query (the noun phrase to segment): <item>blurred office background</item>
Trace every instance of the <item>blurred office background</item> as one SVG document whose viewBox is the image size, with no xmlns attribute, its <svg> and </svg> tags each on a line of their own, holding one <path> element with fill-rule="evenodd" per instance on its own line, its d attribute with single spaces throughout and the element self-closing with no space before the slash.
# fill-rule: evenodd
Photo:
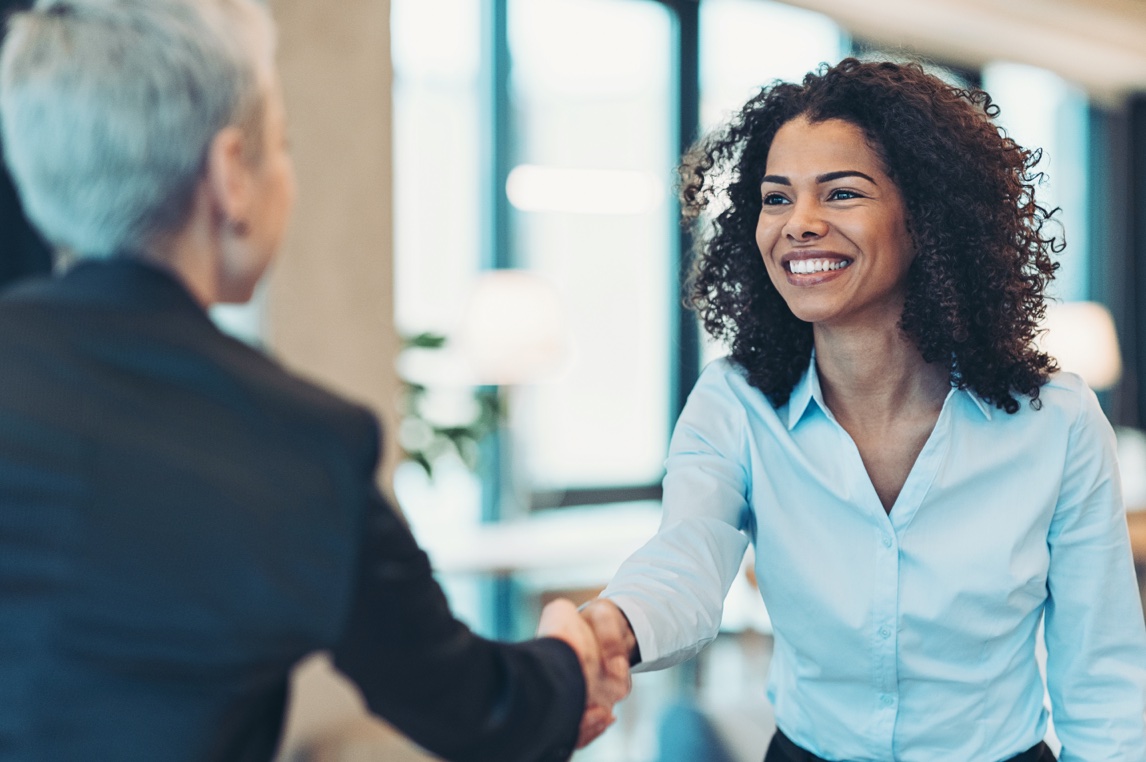
<svg viewBox="0 0 1146 762">
<path fill-rule="evenodd" d="M 987 88 L 1002 108 L 1000 123 L 1022 144 L 1044 148 L 1043 204 L 1059 208 L 1067 244 L 1054 296 L 1066 305 L 1059 325 L 1084 328 L 1080 338 L 1058 327 L 1056 350 L 1095 385 L 1122 438 L 1131 508 L 1146 507 L 1142 437 L 1144 337 L 1137 332 L 1146 303 L 1146 9 L 1134 2 L 942 0 L 938 2 L 799 0 L 389 0 L 388 33 L 388 73 L 375 92 L 377 71 L 354 82 L 316 84 L 326 98 L 368 98 L 380 129 L 390 129 L 387 156 L 355 132 L 363 102 L 345 102 L 343 116 L 325 115 L 298 93 L 294 124 L 329 118 L 348 138 L 319 137 L 313 149 L 325 204 L 362 206 L 323 163 L 326 150 L 354 177 L 357 163 L 389 160 L 366 206 L 383 224 L 366 273 L 330 275 L 330 263 L 315 262 L 325 278 L 349 278 L 359 290 L 374 272 L 388 345 L 347 310 L 342 338 L 317 321 L 308 329 L 326 353 L 359 337 L 377 351 L 392 384 L 367 386 L 391 417 L 396 459 L 388 473 L 407 517 L 432 555 L 456 608 L 480 632 L 511 638 L 528 636 L 539 606 L 552 595 L 592 596 L 623 557 L 655 529 L 662 463 L 671 426 L 702 364 L 722 351 L 704 340 L 679 298 L 688 239 L 677 223 L 673 167 L 682 150 L 772 79 L 793 79 L 847 55 L 920 55 L 951 81 Z M 616 728 L 576 758 L 588 762 L 669 759 L 658 746 L 677 701 L 702 708 L 734 758 L 759 759 L 772 726 L 763 693 L 770 644 L 767 617 L 745 577 L 732 592 L 723 637 L 695 663 L 665 673 L 641 676 Z M 312 286 L 295 268 L 331 249 L 318 235 L 303 245 L 298 231 L 268 299 L 272 347 L 289 303 L 283 290 L 294 276 L 300 292 Z M 304 175 L 300 218 L 315 214 L 313 188 Z M 1095 347 L 1102 330 L 1115 336 L 1098 355 L 1074 352 Z M 279 1 L 285 24 L 303 5 Z M 351 2 L 337 26 L 353 28 Z M 312 11 L 315 27 L 336 24 Z M 379 3 L 362 4 L 376 23 Z M 298 54 L 285 37 L 284 61 Z M 315 32 L 298 26 L 298 43 Z"/>
<path fill-rule="evenodd" d="M 688 239 L 677 223 L 673 168 L 683 149 L 772 79 L 791 79 L 846 56 L 922 56 L 952 81 L 985 87 L 1001 107 L 1000 123 L 1022 144 L 1044 148 L 1043 204 L 1060 208 L 1067 243 L 1054 295 L 1068 306 L 1064 326 L 1087 326 L 1080 340 L 1057 328 L 1064 360 L 1078 344 L 1093 351 L 1100 331 L 1113 329 L 1106 349 L 1070 360 L 1094 383 L 1121 439 L 1133 528 L 1144 530 L 1135 509 L 1146 508 L 1146 385 L 1146 226 L 1146 6 L 1138 0 L 867 0 L 338 0 L 268 0 L 280 24 L 280 58 L 300 185 L 299 205 L 281 261 L 250 307 L 218 309 L 217 320 L 300 371 L 374 407 L 388 427 L 384 480 L 432 556 L 458 612 L 480 632 L 507 638 L 528 637 L 540 605 L 552 595 L 592 596 L 622 558 L 656 529 L 662 462 L 673 422 L 702 365 L 722 351 L 706 342 L 679 300 Z M 745 577 L 733 591 L 724 636 L 693 665 L 641 677 L 617 727 L 575 759 L 587 762 L 642 762 L 656 759 L 664 708 L 678 699 L 711 709 L 733 750 L 759 760 L 770 728 L 763 692 L 769 645 L 767 616 Z M 299 670 L 284 759 L 405 759 L 416 754 L 362 715 L 353 692 L 318 659 Z M 44 263 L 22 230 L 22 251 L 35 269 Z"/>
</svg>

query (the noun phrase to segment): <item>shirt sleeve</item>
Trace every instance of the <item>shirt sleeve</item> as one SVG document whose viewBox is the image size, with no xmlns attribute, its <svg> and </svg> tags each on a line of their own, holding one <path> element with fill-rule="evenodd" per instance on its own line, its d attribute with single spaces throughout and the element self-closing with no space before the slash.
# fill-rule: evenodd
<svg viewBox="0 0 1146 762">
<path fill-rule="evenodd" d="M 745 410 L 728 385 L 726 364 L 718 363 L 707 368 L 688 399 L 672 437 L 664 482 L 662 522 L 657 534 L 623 564 L 601 596 L 611 599 L 625 613 L 634 631 L 642 659 L 637 671 L 660 669 L 693 657 L 718 634 L 725 598 L 738 570 L 749 541 L 741 530 L 748 526 L 748 479 Z"/>
<path fill-rule="evenodd" d="M 358 567 L 356 590 L 344 634 L 333 653 L 335 665 L 360 687 L 368 707 L 429 751 L 455 762 L 565 760 L 571 755 L 586 702 L 584 679 L 576 653 L 562 640 L 546 638 L 514 644 L 500 643 L 478 637 L 451 615 L 444 594 L 433 577 L 429 560 L 392 508 L 372 488 Z"/>
<path fill-rule="evenodd" d="M 1146 628 L 1133 565 L 1118 472 L 1114 434 L 1091 391 L 1083 385 L 1079 413 L 1071 429 L 1059 500 L 1048 534 L 1050 561 L 1044 626 L 1048 653 L 1047 676 L 1056 734 L 1062 742 L 1061 762 L 1141 762 L 1146 759 Z"/>
</svg>

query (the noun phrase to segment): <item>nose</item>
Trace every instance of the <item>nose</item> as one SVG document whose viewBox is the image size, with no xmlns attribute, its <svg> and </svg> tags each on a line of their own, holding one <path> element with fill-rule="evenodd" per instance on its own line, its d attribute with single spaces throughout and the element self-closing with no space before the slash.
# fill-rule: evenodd
<svg viewBox="0 0 1146 762">
<path fill-rule="evenodd" d="M 816 200 L 804 196 L 793 204 L 792 211 L 785 224 L 783 232 L 789 239 L 797 241 L 804 240 L 815 240 L 827 234 L 828 225 Z"/>
</svg>

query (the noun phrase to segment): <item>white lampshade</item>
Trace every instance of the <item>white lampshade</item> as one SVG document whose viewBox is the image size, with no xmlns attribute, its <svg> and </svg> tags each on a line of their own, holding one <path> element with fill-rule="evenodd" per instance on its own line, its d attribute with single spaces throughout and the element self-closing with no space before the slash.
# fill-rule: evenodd
<svg viewBox="0 0 1146 762">
<path fill-rule="evenodd" d="M 1039 342 L 1040 348 L 1057 359 L 1061 369 L 1078 373 L 1093 390 L 1109 389 L 1117 383 L 1121 374 L 1121 361 L 1115 326 L 1111 314 L 1103 305 L 1092 302 L 1050 303 L 1043 326 L 1046 330 Z"/>
<path fill-rule="evenodd" d="M 558 293 L 551 283 L 536 275 L 522 270 L 496 270 L 483 273 L 475 282 L 458 334 L 459 348 L 468 361 L 480 383 L 503 385 L 525 383 L 538 380 L 556 369 L 565 355 L 566 339 L 565 319 Z"/>
</svg>

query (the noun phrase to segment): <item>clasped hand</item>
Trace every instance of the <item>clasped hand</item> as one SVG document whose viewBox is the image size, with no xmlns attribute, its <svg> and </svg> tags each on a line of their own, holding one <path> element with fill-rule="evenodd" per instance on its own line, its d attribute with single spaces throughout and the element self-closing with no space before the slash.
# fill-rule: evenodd
<svg viewBox="0 0 1146 762">
<path fill-rule="evenodd" d="M 580 659 L 586 682 L 586 708 L 579 727 L 577 748 L 582 748 L 600 736 L 615 720 L 613 709 L 614 705 L 627 696 L 631 690 L 630 657 L 635 642 L 627 621 L 616 605 L 606 600 L 599 599 L 589 604 L 580 612 L 570 600 L 557 599 L 545 606 L 540 618 L 538 635 L 560 638 L 572 647 Z"/>
</svg>

